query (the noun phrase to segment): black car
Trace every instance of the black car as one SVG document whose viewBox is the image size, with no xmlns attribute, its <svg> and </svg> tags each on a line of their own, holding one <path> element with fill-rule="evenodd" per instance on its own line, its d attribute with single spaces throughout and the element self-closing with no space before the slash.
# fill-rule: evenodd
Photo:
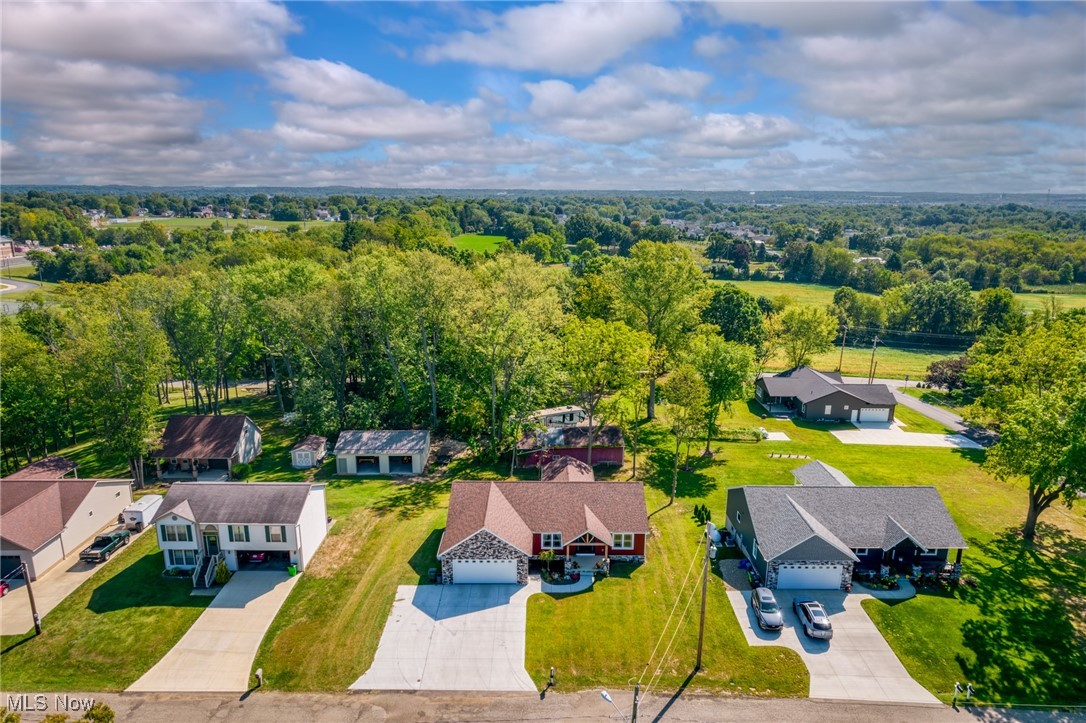
<svg viewBox="0 0 1086 723">
<path fill-rule="evenodd" d="M 770 589 L 763 587 L 758 587 L 751 592 L 751 605 L 760 628 L 769 631 L 780 631 L 783 627 L 783 613 Z"/>
<path fill-rule="evenodd" d="M 828 615 L 822 605 L 818 601 L 808 598 L 796 598 L 793 603 L 793 607 L 808 637 L 826 640 L 832 639 L 832 627 Z"/>
</svg>

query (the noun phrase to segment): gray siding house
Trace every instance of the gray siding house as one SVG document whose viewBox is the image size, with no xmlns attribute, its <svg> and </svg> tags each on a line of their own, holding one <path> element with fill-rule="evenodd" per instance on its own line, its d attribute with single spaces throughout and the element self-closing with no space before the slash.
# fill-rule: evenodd
<svg viewBox="0 0 1086 723">
<path fill-rule="evenodd" d="M 844 383 L 838 372 L 820 372 L 805 365 L 774 375 L 762 375 L 755 381 L 756 400 L 772 414 L 791 414 L 804 419 L 861 422 L 893 422 L 896 402 L 893 392 L 885 384 L 860 384 Z"/>
<path fill-rule="evenodd" d="M 735 487 L 728 490 L 726 528 L 768 587 L 784 589 L 849 589 L 855 569 L 879 569 L 885 566 L 895 571 L 942 570 L 950 563 L 954 576 L 960 574 L 961 552 L 967 546 L 934 486 L 862 487 L 839 484 L 825 485 Z M 951 564 L 950 550 L 956 551 Z"/>
</svg>

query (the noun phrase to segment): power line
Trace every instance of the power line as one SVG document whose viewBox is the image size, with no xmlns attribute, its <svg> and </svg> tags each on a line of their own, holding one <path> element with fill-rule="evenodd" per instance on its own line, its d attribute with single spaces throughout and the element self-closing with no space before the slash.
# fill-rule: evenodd
<svg viewBox="0 0 1086 723">
<path fill-rule="evenodd" d="M 641 671 L 641 677 L 637 678 L 637 684 L 644 680 L 645 675 L 648 671 L 648 667 L 653 664 L 653 658 L 656 657 L 656 651 L 660 649 L 660 643 L 664 642 L 664 637 L 668 632 L 668 628 L 675 613 L 675 609 L 677 609 L 687 582 L 690 582 L 690 573 L 694 571 L 694 563 L 697 562 L 698 555 L 694 555 L 690 562 L 690 568 L 686 568 L 686 575 L 682 582 L 682 587 L 679 588 L 679 594 L 675 596 L 674 605 L 671 606 L 671 613 L 668 617 L 668 621 L 664 625 L 664 630 L 660 630 L 660 636 L 652 653 L 645 663 L 645 669 Z"/>
<path fill-rule="evenodd" d="M 692 590 L 682 614 L 677 623 L 670 641 L 661 658 L 656 670 L 650 680 L 645 692 L 643 696 L 648 696 L 651 692 L 654 686 L 658 684 L 662 677 L 664 666 L 668 659 L 668 656 L 678 634 L 682 627 L 682 623 L 698 590 L 696 585 Z"/>
</svg>

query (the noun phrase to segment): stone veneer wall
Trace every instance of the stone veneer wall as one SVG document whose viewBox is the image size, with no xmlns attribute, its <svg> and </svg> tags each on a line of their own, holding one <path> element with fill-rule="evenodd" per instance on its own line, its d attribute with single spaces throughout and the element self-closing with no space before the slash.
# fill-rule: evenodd
<svg viewBox="0 0 1086 723">
<path fill-rule="evenodd" d="M 854 563 L 850 561 L 806 560 L 785 560 L 783 561 L 775 560 L 768 563 L 765 585 L 771 589 L 776 589 L 778 574 L 778 568 L 780 564 L 795 565 L 831 565 L 842 564 L 841 580 L 839 589 L 844 590 L 851 585 Z"/>
<path fill-rule="evenodd" d="M 528 556 L 521 551 L 509 545 L 485 530 L 476 534 L 445 553 L 442 557 L 441 561 L 444 583 L 448 584 L 454 582 L 452 561 L 458 559 L 517 559 L 517 583 L 526 584 L 528 580 Z"/>
</svg>

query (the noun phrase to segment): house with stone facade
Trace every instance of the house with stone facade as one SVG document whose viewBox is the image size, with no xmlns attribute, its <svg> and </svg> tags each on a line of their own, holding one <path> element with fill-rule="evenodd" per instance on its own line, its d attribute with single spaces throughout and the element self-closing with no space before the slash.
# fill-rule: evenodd
<svg viewBox="0 0 1086 723">
<path fill-rule="evenodd" d="M 558 564 L 570 565 L 575 561 L 583 569 L 589 569 L 598 561 L 644 561 L 649 527 L 643 485 L 639 483 L 530 481 L 524 482 L 458 481 L 452 484 L 447 523 L 438 550 L 444 581 L 448 583 L 527 583 L 530 560 L 537 560 L 543 551 L 552 551 Z"/>
<path fill-rule="evenodd" d="M 953 576 L 960 574 L 962 550 L 967 546 L 935 486 L 853 486 L 826 474 L 827 480 L 821 485 L 808 473 L 800 486 L 745 486 L 728 489 L 726 517 L 726 529 L 767 586 L 776 589 L 849 589 L 855 570 L 910 572 L 949 569 Z"/>
</svg>

